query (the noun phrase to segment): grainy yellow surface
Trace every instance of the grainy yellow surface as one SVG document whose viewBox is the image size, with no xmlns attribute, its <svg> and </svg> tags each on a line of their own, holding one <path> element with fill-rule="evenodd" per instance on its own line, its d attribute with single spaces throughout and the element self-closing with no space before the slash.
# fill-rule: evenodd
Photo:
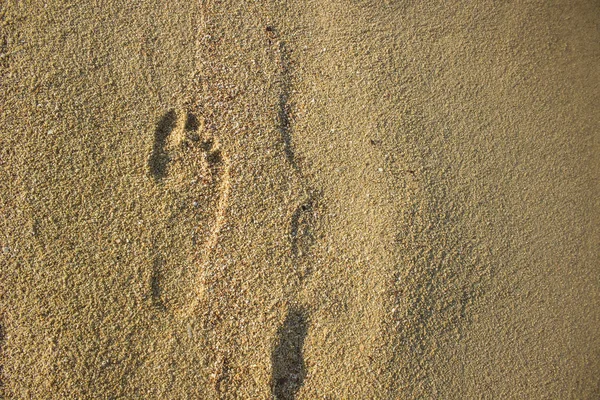
<svg viewBox="0 0 600 400">
<path fill-rule="evenodd" d="M 600 107 L 600 5 L 594 0 L 526 1 L 464 1 L 328 0 L 254 1 L 232 0 L 45 1 L 3 0 L 0 8 L 0 397 L 11 399 L 227 399 L 598 398 L 600 394 Z"/>
</svg>

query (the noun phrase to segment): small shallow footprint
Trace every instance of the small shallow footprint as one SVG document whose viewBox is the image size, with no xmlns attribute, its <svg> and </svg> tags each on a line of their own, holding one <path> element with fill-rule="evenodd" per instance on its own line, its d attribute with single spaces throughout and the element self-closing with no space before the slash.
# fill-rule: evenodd
<svg viewBox="0 0 600 400">
<path fill-rule="evenodd" d="M 154 135 L 154 145 L 148 161 L 148 170 L 158 187 L 161 209 L 156 211 L 164 219 L 156 226 L 153 247 L 153 263 L 148 285 L 149 298 L 156 308 L 162 310 L 184 311 L 202 296 L 202 279 L 203 265 L 216 241 L 222 224 L 229 191 L 229 163 L 223 153 L 218 139 L 205 122 L 202 116 L 188 111 L 169 110 L 158 122 Z"/>
</svg>

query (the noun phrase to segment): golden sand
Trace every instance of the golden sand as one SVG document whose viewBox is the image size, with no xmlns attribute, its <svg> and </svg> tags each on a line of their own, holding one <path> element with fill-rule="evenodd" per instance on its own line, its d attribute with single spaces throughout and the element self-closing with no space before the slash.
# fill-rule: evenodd
<svg viewBox="0 0 600 400">
<path fill-rule="evenodd" d="M 360 0 L 252 1 L 234 0 L 46 1 L 3 0 L 0 9 L 0 397 L 8 399 L 205 399 L 598 398 L 600 394 L 600 156 L 600 7 L 597 1 L 367 1 Z"/>
</svg>

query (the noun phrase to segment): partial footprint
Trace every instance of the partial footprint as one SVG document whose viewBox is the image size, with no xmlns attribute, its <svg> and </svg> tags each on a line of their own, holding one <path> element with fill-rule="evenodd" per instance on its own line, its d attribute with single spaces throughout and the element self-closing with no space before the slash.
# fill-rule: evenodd
<svg viewBox="0 0 600 400">
<path fill-rule="evenodd" d="M 293 213 L 290 224 L 290 231 L 291 249 L 293 257 L 302 257 L 307 255 L 315 239 L 314 236 L 314 225 L 316 217 L 314 207 L 314 200 L 312 197 L 300 205 Z"/>
<path fill-rule="evenodd" d="M 278 342 L 275 347 L 272 354 L 272 373 L 271 386 L 274 399 L 294 399 L 298 390 L 302 387 L 306 374 L 306 369 L 303 354 L 303 347 L 305 338 L 307 334 L 307 317 L 305 311 L 301 309 L 293 308 L 289 310 L 283 325 L 278 331 Z"/>
<path fill-rule="evenodd" d="M 229 161 L 222 151 L 218 138 L 211 130 L 200 115 L 189 112 L 171 110 L 162 117 L 155 132 L 155 143 L 148 163 L 149 171 L 161 190 L 162 213 L 165 218 L 156 231 L 154 242 L 154 265 L 149 289 L 153 304 L 160 309 L 184 310 L 202 295 L 202 276 L 204 265 L 215 243 L 224 220 L 229 190 Z"/>
<path fill-rule="evenodd" d="M 313 248 L 320 230 L 320 223 L 323 210 L 319 200 L 321 195 L 317 192 L 313 191 L 304 202 L 299 205 L 291 216 L 290 225 L 290 246 L 294 270 L 301 281 L 306 278 L 312 273 L 313 265 Z"/>
</svg>

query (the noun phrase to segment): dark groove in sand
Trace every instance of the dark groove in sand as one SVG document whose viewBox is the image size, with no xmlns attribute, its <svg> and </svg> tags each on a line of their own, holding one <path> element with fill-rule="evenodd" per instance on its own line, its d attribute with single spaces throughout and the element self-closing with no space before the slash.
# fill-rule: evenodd
<svg viewBox="0 0 600 400">
<path fill-rule="evenodd" d="M 298 168 L 296 163 L 292 137 L 292 130 L 290 112 L 290 106 L 289 102 L 291 93 L 291 83 L 289 55 L 284 41 L 277 40 L 279 58 L 280 74 L 280 82 L 281 86 L 278 103 L 278 128 L 281 134 L 284 144 L 284 152 L 287 160 L 294 168 Z M 272 27 L 267 27 L 267 33 L 269 37 L 276 37 L 278 32 Z"/>
</svg>

